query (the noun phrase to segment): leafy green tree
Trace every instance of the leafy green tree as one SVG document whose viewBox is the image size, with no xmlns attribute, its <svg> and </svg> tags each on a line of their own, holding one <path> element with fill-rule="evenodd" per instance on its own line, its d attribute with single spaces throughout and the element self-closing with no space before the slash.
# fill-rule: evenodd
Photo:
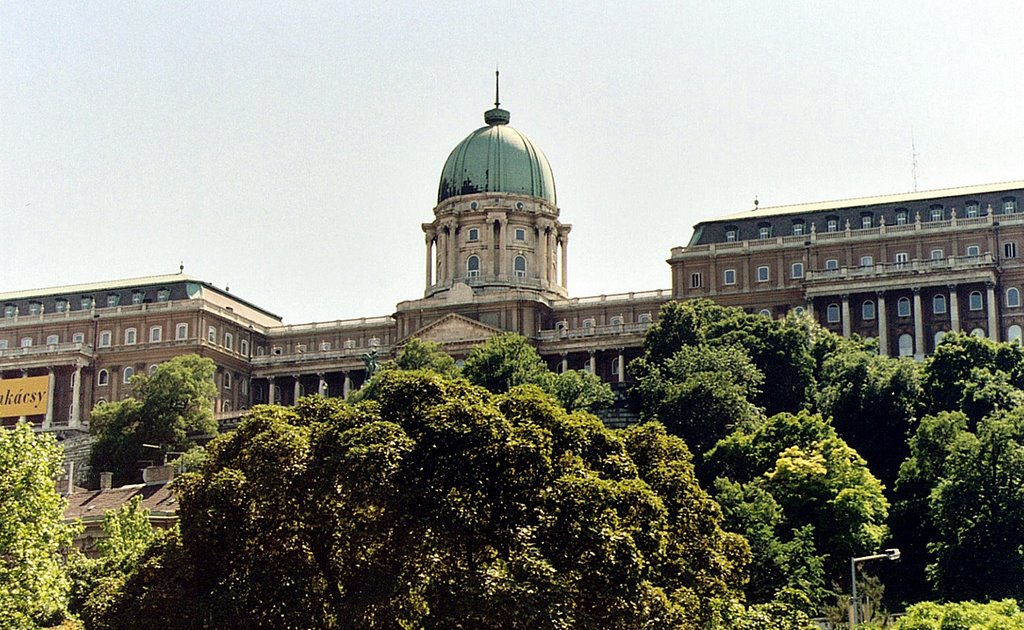
<svg viewBox="0 0 1024 630">
<path fill-rule="evenodd" d="M 972 377 L 981 376 L 983 381 L 998 373 L 1003 373 L 998 378 L 1017 389 L 1024 389 L 1024 351 L 1016 344 L 1000 343 L 966 334 L 947 334 L 925 363 L 923 381 L 926 406 L 929 413 L 934 414 L 944 411 L 964 410 L 965 385 L 973 381 Z M 992 410 L 981 408 L 981 415 L 970 414 L 975 422 Z M 979 373 L 975 369 L 988 371 Z"/>
<path fill-rule="evenodd" d="M 181 477 L 181 536 L 160 541 L 144 555 L 120 598 L 101 621 L 111 627 L 121 620 L 164 627 L 473 628 L 699 628 L 715 622 L 715 609 L 706 602 L 734 600 L 748 551 L 742 538 L 722 532 L 717 505 L 697 486 L 686 446 L 653 423 L 621 434 L 607 429 L 589 413 L 567 413 L 535 386 L 515 387 L 501 395 L 428 372 L 384 371 L 373 396 L 356 405 L 312 396 L 293 408 L 257 407 L 234 433 L 219 437 L 207 447 L 212 457 L 200 472 Z"/>
<path fill-rule="evenodd" d="M 912 605 L 906 610 L 906 615 L 896 621 L 893 630 L 1024 630 L 1024 614 L 1017 602 L 1011 599 L 981 603 L 971 601 L 946 603 L 924 602 Z"/>
<path fill-rule="evenodd" d="M 894 359 L 880 356 L 864 349 L 861 345 L 843 340 L 823 360 L 817 378 L 816 408 L 824 417 L 830 417 L 837 433 L 867 461 L 872 472 L 888 485 L 895 483 L 900 465 L 909 453 L 907 447 L 908 435 L 914 424 L 922 391 L 917 366 L 908 359 Z"/>
<path fill-rule="evenodd" d="M 1024 532 L 1020 529 L 1024 518 L 1024 408 L 1009 412 L 1001 412 L 978 423 L 976 432 L 961 431 L 954 438 L 936 484 L 930 496 L 931 515 L 938 534 L 931 547 L 936 562 L 929 566 L 929 576 L 940 594 L 947 599 L 981 599 L 1011 597 L 1024 600 Z"/>
<path fill-rule="evenodd" d="M 777 597 L 784 589 L 805 593 L 811 605 L 819 604 L 824 593 L 824 577 L 837 580 L 844 575 L 845 559 L 878 548 L 887 535 L 885 522 L 889 508 L 880 483 L 869 471 L 863 459 L 838 436 L 832 426 L 819 415 L 802 412 L 798 414 L 777 414 L 754 428 L 737 430 L 719 442 L 707 456 L 709 472 L 724 479 L 716 482 L 717 497 L 722 504 L 727 526 L 749 537 L 755 556 L 748 593 L 752 601 L 760 603 Z"/>
<path fill-rule="evenodd" d="M 424 341 L 417 338 L 412 338 L 405 345 L 394 361 L 394 367 L 401 370 L 430 370 L 449 377 L 455 376 L 459 371 L 453 358 L 442 350 L 440 344 L 430 341 Z"/>
<path fill-rule="evenodd" d="M 681 436 L 696 453 L 702 454 L 714 446 L 717 441 L 736 428 L 750 425 L 759 418 L 759 411 L 750 401 L 764 378 L 740 347 L 681 346 L 672 356 L 662 363 L 653 363 L 643 356 L 630 364 L 630 368 L 637 381 L 634 387 L 642 402 L 641 419 L 661 421 L 673 434 Z"/>
<path fill-rule="evenodd" d="M 132 396 L 123 400 L 96 405 L 91 415 L 90 430 L 95 437 L 90 456 L 91 469 L 95 478 L 102 471 L 112 471 L 117 485 L 134 482 L 139 476 L 139 461 L 152 460 L 161 453 L 142 444 L 157 445 L 164 454 L 173 451 L 184 452 L 195 446 L 194 437 L 215 435 L 218 429 L 211 410 L 216 389 L 213 379 L 216 367 L 211 360 L 194 355 L 178 356 L 159 365 L 151 375 L 139 374 L 132 378 Z"/>
<path fill-rule="evenodd" d="M 600 377 L 587 371 L 579 370 L 569 370 L 558 374 L 549 372 L 546 378 L 542 379 L 542 388 L 553 396 L 566 411 L 586 410 L 592 413 L 608 407 L 614 402 L 614 395 L 609 385 L 601 381 Z"/>
<path fill-rule="evenodd" d="M 546 366 L 534 347 L 530 345 L 527 339 L 513 332 L 492 336 L 487 342 L 473 348 L 465 361 L 462 374 L 472 383 L 483 387 L 494 393 L 504 393 L 516 385 L 541 383 L 548 371 Z"/>
<path fill-rule="evenodd" d="M 69 583 L 60 555 L 69 548 L 76 528 L 64 522 L 63 513 L 66 503 L 56 490 L 54 480 L 61 468 L 62 451 L 52 436 L 43 434 L 36 435 L 28 424 L 19 424 L 12 430 L 0 429 L 0 557 L 0 628 L 31 628 L 59 622 L 65 612 Z"/>
<path fill-rule="evenodd" d="M 98 558 L 87 558 L 77 551 L 69 557 L 69 572 L 73 582 L 69 606 L 71 612 L 79 616 L 90 628 L 99 626 L 102 617 L 116 598 L 141 557 L 157 536 L 148 518 L 149 511 L 141 508 L 141 498 L 137 496 L 116 510 L 105 512 L 101 526 L 104 537 L 97 542 Z"/>
</svg>

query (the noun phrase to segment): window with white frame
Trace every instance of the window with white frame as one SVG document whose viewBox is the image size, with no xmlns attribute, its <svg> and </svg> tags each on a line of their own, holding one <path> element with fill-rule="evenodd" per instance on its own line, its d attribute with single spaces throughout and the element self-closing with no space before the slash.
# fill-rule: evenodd
<svg viewBox="0 0 1024 630">
<path fill-rule="evenodd" d="M 527 259 L 523 256 L 515 256 L 513 263 L 514 275 L 518 278 L 525 278 L 527 271 Z"/>
<path fill-rule="evenodd" d="M 648 324 L 652 322 L 652 317 L 651 313 L 643 313 L 638 315 L 637 322 L 640 323 L 646 323 Z"/>
<path fill-rule="evenodd" d="M 966 249 L 966 256 L 974 258 L 979 257 L 981 253 L 980 246 L 978 245 L 969 245 Z"/>
<path fill-rule="evenodd" d="M 188 338 L 188 323 L 177 323 L 175 330 L 175 340 L 184 340 Z"/>
<path fill-rule="evenodd" d="M 0 339 L 0 350 L 4 350 L 8 349 L 8 340 L 6 339 Z"/>
<path fill-rule="evenodd" d="M 4 306 L 4 318 L 12 318 L 16 316 L 18 312 L 17 305 L 9 304 Z"/>
<path fill-rule="evenodd" d="M 208 326 L 208 334 L 207 338 L 208 342 L 215 344 L 217 339 L 217 330 L 215 326 Z"/>
<path fill-rule="evenodd" d="M 836 217 L 830 217 L 826 219 L 826 232 L 837 232 L 839 229 L 839 219 Z"/>
<path fill-rule="evenodd" d="M 1004 258 L 1017 258 L 1017 250 L 1016 243 L 1011 241 L 1012 242 L 1006 242 L 1003 244 L 1004 250 Z"/>
<path fill-rule="evenodd" d="M 723 283 L 726 285 L 732 285 L 736 284 L 736 273 L 735 269 L 725 269 L 723 272 Z"/>
<path fill-rule="evenodd" d="M 229 332 L 224 332 L 224 348 L 228 350 L 233 350 L 233 334 Z"/>
<path fill-rule="evenodd" d="M 932 249 L 930 252 L 930 257 L 932 261 L 939 261 L 945 258 L 945 253 L 943 249 Z"/>
<path fill-rule="evenodd" d="M 690 288 L 697 288 L 701 287 L 702 283 L 702 277 L 700 272 L 694 272 L 690 274 Z"/>
<path fill-rule="evenodd" d="M 149 331 L 149 339 L 150 343 L 156 343 L 162 341 L 162 326 L 152 326 Z"/>
<path fill-rule="evenodd" d="M 232 375 L 231 373 L 226 371 L 223 375 L 223 388 L 227 390 L 231 390 L 233 382 Z"/>
<path fill-rule="evenodd" d="M 39 302 L 30 302 L 29 307 L 29 314 L 33 316 L 39 315 L 42 311 L 42 304 Z"/>
<path fill-rule="evenodd" d="M 827 259 L 825 262 L 825 269 L 830 271 L 834 271 L 839 269 L 839 261 L 836 259 Z"/>
<path fill-rule="evenodd" d="M 240 354 L 243 356 L 249 356 L 249 344 L 248 340 L 244 338 L 240 340 Z M 329 351 L 329 346 L 328 349 Z"/>
<path fill-rule="evenodd" d="M 128 384 L 134 375 L 135 371 L 133 367 L 130 366 L 123 369 L 123 383 Z"/>
<path fill-rule="evenodd" d="M 791 279 L 800 279 L 804 277 L 804 266 L 803 262 L 794 262 L 791 266 Z"/>
<path fill-rule="evenodd" d="M 619 326 L 623 325 L 624 321 L 624 317 L 621 315 L 616 315 L 611 317 L 609 321 L 610 325 Z"/>
<path fill-rule="evenodd" d="M 947 331 L 941 330 L 936 332 L 933 339 L 933 343 L 936 348 L 940 345 L 946 334 Z"/>
<path fill-rule="evenodd" d="M 836 323 L 840 322 L 840 307 L 837 303 L 832 303 L 827 306 L 826 311 L 826 319 L 828 323 Z"/>
<path fill-rule="evenodd" d="M 869 267 L 873 266 L 873 256 L 869 255 L 862 255 L 859 262 L 861 267 Z"/>
<path fill-rule="evenodd" d="M 968 218 L 977 218 L 980 214 L 980 206 L 978 202 L 974 201 L 968 201 L 965 206 L 965 216 Z"/>
<path fill-rule="evenodd" d="M 55 345 L 59 344 L 59 335 L 53 334 L 47 336 L 46 341 L 46 345 Z"/>
<path fill-rule="evenodd" d="M 148 369 L 148 373 L 151 375 L 155 373 L 159 366 L 158 364 L 151 364 Z"/>
<path fill-rule="evenodd" d="M 904 268 L 909 261 L 909 254 L 906 252 L 897 252 L 894 258 L 897 268 Z"/>
<path fill-rule="evenodd" d="M 797 306 L 793 308 L 793 312 L 797 315 L 803 315 L 805 311 L 804 307 L 800 306 Z"/>
<path fill-rule="evenodd" d="M 594 318 L 587 318 L 583 320 L 582 321 L 582 327 L 585 328 L 594 328 L 596 323 Z"/>
<path fill-rule="evenodd" d="M 88 310 L 92 309 L 93 305 L 93 300 L 91 296 L 82 296 L 80 299 L 80 308 L 83 310 Z"/>
<path fill-rule="evenodd" d="M 768 309 L 762 309 L 759 311 L 759 315 L 763 317 L 772 318 L 772 314 L 770 310 Z"/>
<path fill-rule="evenodd" d="M 765 282 L 769 281 L 770 277 L 769 266 L 759 266 L 756 270 L 756 277 L 758 282 Z"/>
<path fill-rule="evenodd" d="M 263 346 L 258 346 L 257 349 L 257 356 L 264 356 L 265 354 L 265 347 Z"/>
<path fill-rule="evenodd" d="M 982 294 L 978 291 L 974 291 L 969 294 L 969 309 L 972 311 L 979 311 L 983 309 L 983 305 Z"/>
<path fill-rule="evenodd" d="M 874 320 L 876 316 L 875 307 L 875 303 L 871 300 L 867 300 L 862 303 L 862 320 Z"/>
<path fill-rule="evenodd" d="M 805 224 L 803 220 L 794 220 L 792 227 L 792 235 L 797 236 L 804 235 L 805 231 Z"/>
<path fill-rule="evenodd" d="M 126 328 L 124 331 L 124 345 L 135 345 L 137 342 L 137 332 L 135 328 Z"/>
<path fill-rule="evenodd" d="M 65 299 L 59 299 L 55 301 L 55 311 L 61 313 L 68 311 L 68 301 Z"/>
<path fill-rule="evenodd" d="M 944 218 L 944 210 L 942 206 L 936 205 L 930 206 L 930 212 L 929 216 L 931 221 L 942 221 Z"/>
<path fill-rule="evenodd" d="M 985 338 L 986 336 L 984 329 L 977 327 L 972 330 L 970 334 L 975 337 L 980 338 Z"/>
<path fill-rule="evenodd" d="M 514 228 L 514 240 L 522 242 L 526 240 L 526 230 L 523 228 Z"/>
<path fill-rule="evenodd" d="M 144 301 L 144 292 L 141 290 L 132 290 L 132 304 L 135 305 L 142 304 Z"/>
<path fill-rule="evenodd" d="M 861 229 L 867 229 L 873 227 L 873 215 L 866 214 L 861 216 Z"/>
<path fill-rule="evenodd" d="M 904 333 L 898 337 L 899 356 L 904 357 L 910 357 L 914 355 L 913 338 L 910 334 Z"/>
<path fill-rule="evenodd" d="M 738 240 L 738 228 L 727 228 L 725 232 L 725 238 L 726 242 L 734 242 Z"/>
<path fill-rule="evenodd" d="M 169 301 L 170 294 L 170 290 L 166 289 L 161 289 L 157 291 L 157 302 L 165 302 Z"/>
<path fill-rule="evenodd" d="M 99 345 L 100 348 L 106 347 L 110 347 L 112 340 L 112 334 L 110 330 L 100 331 Z"/>
<path fill-rule="evenodd" d="M 240 382 L 240 389 L 243 396 L 248 394 L 248 379 L 242 378 Z"/>
<path fill-rule="evenodd" d="M 941 294 L 937 294 L 933 296 L 933 314 L 944 314 L 947 312 L 947 308 L 946 297 Z"/>
<path fill-rule="evenodd" d="M 479 228 L 470 228 L 468 231 L 468 241 L 479 241 Z"/>
<path fill-rule="evenodd" d="M 466 265 L 467 269 L 467 278 L 477 278 L 480 274 L 480 261 L 479 257 L 475 255 L 472 255 L 468 257 Z"/>
<path fill-rule="evenodd" d="M 31 337 L 23 337 L 20 342 L 20 346 L 23 347 L 31 347 L 33 344 L 33 338 Z"/>
<path fill-rule="evenodd" d="M 1016 212 L 1016 200 L 1013 198 L 1003 198 L 1003 214 L 1012 214 Z"/>
<path fill-rule="evenodd" d="M 759 239 L 763 240 L 771 238 L 771 229 L 770 225 L 761 225 L 758 229 L 758 233 Z"/>
<path fill-rule="evenodd" d="M 908 224 L 909 220 L 909 214 L 908 210 L 904 209 L 897 209 L 895 213 L 895 221 L 896 225 L 904 225 Z"/>
<path fill-rule="evenodd" d="M 1008 327 L 1007 332 L 1007 342 L 1013 344 L 1020 346 L 1022 343 L 1022 329 L 1020 325 L 1015 324 Z"/>
<path fill-rule="evenodd" d="M 72 337 L 72 343 L 84 343 L 85 337 L 84 333 L 80 332 L 75 332 Z"/>
<path fill-rule="evenodd" d="M 106 295 L 106 305 L 108 308 L 118 306 L 120 302 L 120 295 L 115 293 L 111 293 Z"/>
<path fill-rule="evenodd" d="M 897 315 L 900 317 L 909 317 L 911 314 L 911 302 L 909 298 L 905 297 L 900 297 L 897 303 Z"/>
<path fill-rule="evenodd" d="M 107 386 L 109 383 L 109 372 L 105 369 L 101 369 L 97 375 L 97 386 Z"/>
<path fill-rule="evenodd" d="M 1015 287 L 1011 287 L 1006 290 L 1006 306 L 1012 308 L 1019 307 L 1021 303 L 1021 297 L 1020 290 Z"/>
</svg>

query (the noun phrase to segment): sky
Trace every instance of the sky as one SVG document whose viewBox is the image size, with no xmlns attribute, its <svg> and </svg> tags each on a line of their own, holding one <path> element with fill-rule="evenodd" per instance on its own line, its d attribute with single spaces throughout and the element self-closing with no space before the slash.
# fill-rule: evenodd
<svg viewBox="0 0 1024 630">
<path fill-rule="evenodd" d="M 456 144 L 479 126 L 493 102 L 494 69 L 501 67 L 501 106 L 511 111 L 511 123 L 546 153 L 554 173 L 562 222 L 574 225 L 568 249 L 569 292 L 575 297 L 670 287 L 669 249 L 688 243 L 695 222 L 752 208 L 755 195 L 762 207 L 1024 179 L 1024 2 L 927 2 L 610 2 L 52 2 L 4 0 L 0 13 L 0 292 L 168 273 L 185 271 L 296 323 L 391 314 L 397 302 L 423 296 L 424 240 L 420 224 L 432 221 L 441 167 Z"/>
</svg>

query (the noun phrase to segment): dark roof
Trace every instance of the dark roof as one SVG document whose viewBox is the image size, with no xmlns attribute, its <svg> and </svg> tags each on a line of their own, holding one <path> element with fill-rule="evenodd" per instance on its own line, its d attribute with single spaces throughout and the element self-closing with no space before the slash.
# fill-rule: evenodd
<svg viewBox="0 0 1024 630">
<path fill-rule="evenodd" d="M 162 515 L 173 516 L 177 514 L 178 506 L 177 498 L 169 484 L 136 484 L 105 490 L 77 492 L 67 497 L 68 505 L 64 513 L 66 519 L 84 519 L 101 518 L 107 510 L 117 509 L 126 504 L 135 496 L 141 496 L 141 507 L 150 511 L 151 515 Z"/>
</svg>

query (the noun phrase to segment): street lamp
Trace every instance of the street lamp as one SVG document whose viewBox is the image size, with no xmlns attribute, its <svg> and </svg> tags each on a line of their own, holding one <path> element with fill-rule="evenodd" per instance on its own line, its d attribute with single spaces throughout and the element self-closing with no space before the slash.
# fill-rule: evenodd
<svg viewBox="0 0 1024 630">
<path fill-rule="evenodd" d="M 882 559 L 897 560 L 901 557 L 901 551 L 897 548 L 886 549 L 883 553 L 859 557 L 852 557 L 850 561 L 851 575 L 851 590 L 852 594 L 850 608 L 850 629 L 852 630 L 856 627 L 857 619 L 857 602 L 856 567 L 858 562 L 863 562 Z"/>
</svg>

